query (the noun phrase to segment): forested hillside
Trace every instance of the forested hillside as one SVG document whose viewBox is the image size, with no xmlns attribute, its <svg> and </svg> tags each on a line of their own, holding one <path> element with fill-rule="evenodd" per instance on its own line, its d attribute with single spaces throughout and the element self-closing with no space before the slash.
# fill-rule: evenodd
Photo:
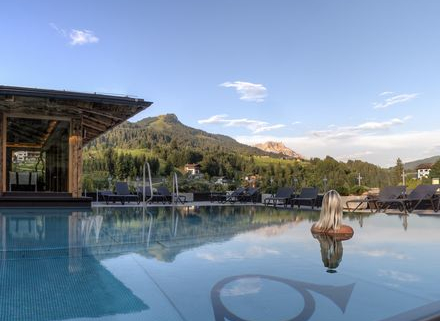
<svg viewBox="0 0 440 321">
<path fill-rule="evenodd" d="M 183 125 L 175 115 L 169 114 L 156 117 L 150 117 L 136 123 L 125 123 L 103 135 L 85 148 L 84 159 L 84 186 L 88 191 L 107 187 L 109 175 L 114 180 L 129 179 L 133 181 L 142 176 L 141 169 L 145 160 L 149 160 L 154 176 L 168 177 L 174 170 L 183 174 L 183 168 L 186 163 L 200 163 L 204 178 L 181 185 L 183 189 L 208 190 L 215 188 L 230 188 L 248 183 L 245 178 L 254 180 L 263 191 L 275 190 L 279 186 L 292 185 L 297 180 L 299 186 L 316 186 L 323 188 L 324 183 L 323 178 L 327 178 L 327 188 L 337 188 L 341 193 L 358 192 L 365 188 L 356 186 L 359 172 L 363 178 L 362 185 L 370 187 L 378 187 L 399 182 L 399 176 L 391 170 L 381 168 L 372 164 L 360 161 L 339 162 L 329 156 L 323 160 L 316 158 L 306 161 L 282 159 L 280 155 L 270 153 L 242 144 L 227 136 L 212 134 Z M 212 181 L 219 177 L 225 177 L 230 181 L 232 186 L 213 186 Z"/>
<path fill-rule="evenodd" d="M 155 117 L 149 117 L 135 123 L 126 122 L 110 131 L 93 142 L 91 146 L 111 146 L 123 149 L 140 149 L 153 150 L 158 154 L 169 147 L 181 149 L 189 148 L 204 152 L 214 151 L 229 152 L 234 152 L 243 155 L 271 155 L 276 157 L 280 155 L 265 152 L 257 148 L 239 143 L 230 137 L 222 135 L 208 133 L 204 131 L 186 126 L 180 122 L 174 113 Z"/>
</svg>

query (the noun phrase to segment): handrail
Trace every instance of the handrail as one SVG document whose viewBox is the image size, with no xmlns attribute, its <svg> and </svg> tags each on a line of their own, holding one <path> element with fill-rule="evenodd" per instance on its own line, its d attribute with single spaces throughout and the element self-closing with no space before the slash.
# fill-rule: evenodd
<svg viewBox="0 0 440 321">
<path fill-rule="evenodd" d="M 177 233 L 177 231 L 179 220 L 179 215 L 175 213 L 175 206 L 173 206 L 172 209 L 172 217 L 173 227 L 172 236 L 175 237 L 176 237 Z"/>
<path fill-rule="evenodd" d="M 145 162 L 143 166 L 143 184 L 142 189 L 143 201 L 144 207 L 147 203 L 145 202 L 150 202 L 153 198 L 153 191 L 151 174 L 151 170 L 150 166 L 148 162 Z M 150 196 L 148 200 L 145 199 L 145 195 L 146 179 L 146 169 L 148 169 L 148 173 L 150 192 Z"/>
<path fill-rule="evenodd" d="M 143 206 L 143 214 L 142 233 L 142 241 L 143 243 L 146 242 L 146 247 L 149 248 L 150 242 L 151 233 L 153 220 L 153 215 L 148 211 L 147 211 L 145 206 Z M 147 213 L 149 216 L 149 224 L 147 240 L 146 241 L 144 240 L 145 236 L 145 217 Z"/>
<path fill-rule="evenodd" d="M 172 195 L 172 199 L 173 203 L 177 203 L 179 199 L 179 195 L 178 180 L 177 174 L 175 171 L 173 177 Z"/>
</svg>

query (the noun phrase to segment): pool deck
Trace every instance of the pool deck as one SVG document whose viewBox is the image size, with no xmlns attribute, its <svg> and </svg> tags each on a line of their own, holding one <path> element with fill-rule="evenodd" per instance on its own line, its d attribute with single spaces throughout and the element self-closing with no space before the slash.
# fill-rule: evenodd
<svg viewBox="0 0 440 321">
<path fill-rule="evenodd" d="M 182 204 L 156 203 L 148 204 L 147 207 L 194 207 L 217 206 L 255 206 L 264 207 L 265 205 L 261 203 L 244 202 L 226 203 L 222 203 L 206 201 L 197 201 L 193 202 L 189 202 Z M 92 208 L 121 207 L 143 207 L 143 204 L 130 203 L 123 205 L 117 203 L 113 203 L 107 204 L 104 202 L 92 202 Z M 433 210 L 415 210 L 410 214 L 425 215 L 440 215 L 440 211 L 435 213 Z M 381 213 L 392 215 L 403 215 L 405 214 L 397 210 L 389 209 L 386 213 L 382 212 Z M 373 214 L 369 209 L 362 209 L 355 212 L 357 214 Z M 280 205 L 275 208 L 297 211 L 298 207 L 293 208 L 289 206 L 285 207 Z M 300 208 L 302 210 L 312 210 L 310 206 L 305 206 L 305 205 Z M 315 207 L 313 210 L 320 210 L 320 208 Z M 348 209 L 345 208 L 344 211 L 348 213 Z M 274 208 L 271 204 L 270 208 Z"/>
</svg>

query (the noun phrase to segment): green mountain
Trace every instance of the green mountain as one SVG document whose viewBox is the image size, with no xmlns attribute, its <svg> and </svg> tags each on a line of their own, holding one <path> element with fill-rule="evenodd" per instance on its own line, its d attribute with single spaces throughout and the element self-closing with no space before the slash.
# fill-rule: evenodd
<svg viewBox="0 0 440 321">
<path fill-rule="evenodd" d="M 84 189 L 91 190 L 108 188 L 108 178 L 123 180 L 128 178 L 132 181 L 142 176 L 142 166 L 147 159 L 154 177 L 161 178 L 169 177 L 172 172 L 179 172 L 184 176 L 184 166 L 188 163 L 199 163 L 204 179 L 195 180 L 189 179 L 178 185 L 185 191 L 207 191 L 223 187 L 213 183 L 216 177 L 226 177 L 234 185 L 228 188 L 233 189 L 235 185 L 245 185 L 252 181 L 257 183 L 261 191 L 274 192 L 280 186 L 292 186 L 296 180 L 300 186 L 316 186 L 325 189 L 337 189 L 342 195 L 364 192 L 364 187 L 357 186 L 357 178 L 360 174 L 363 178 L 362 184 L 371 187 L 380 187 L 398 182 L 401 174 L 393 176 L 393 172 L 365 162 L 357 161 L 340 162 L 330 157 L 323 159 L 295 160 L 278 153 L 273 153 L 242 144 L 227 136 L 208 133 L 182 124 L 174 114 L 168 114 L 155 117 L 149 117 L 135 123 L 126 122 L 109 131 L 88 145 L 83 153 Z"/>
<path fill-rule="evenodd" d="M 271 156 L 279 159 L 282 156 L 276 154 L 263 151 L 257 148 L 242 144 L 230 137 L 218 134 L 213 134 L 197 129 L 182 124 L 174 114 L 167 114 L 154 117 L 149 117 L 135 123 L 127 122 L 119 126 L 108 132 L 96 140 L 91 146 L 96 145 L 103 145 L 115 147 L 119 149 L 151 149 L 156 147 L 189 148 L 200 152 L 213 151 L 231 152 L 243 155 L 266 156 Z"/>
<path fill-rule="evenodd" d="M 431 157 L 414 161 L 405 163 L 404 166 L 405 170 L 415 170 L 417 167 L 418 166 L 422 164 L 433 164 L 440 160 L 440 156 L 433 156 Z"/>
</svg>

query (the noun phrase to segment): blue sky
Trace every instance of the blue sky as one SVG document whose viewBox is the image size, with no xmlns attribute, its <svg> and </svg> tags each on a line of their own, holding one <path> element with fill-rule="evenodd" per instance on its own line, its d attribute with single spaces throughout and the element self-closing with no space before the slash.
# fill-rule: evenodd
<svg viewBox="0 0 440 321">
<path fill-rule="evenodd" d="M 179 1 L 44 1 L 32 2 L 19 0 L 3 3 L 0 22 L 1 48 L 0 84 L 130 95 L 153 101 L 155 105 L 134 119 L 174 112 L 185 124 L 211 132 L 225 134 L 249 144 L 271 140 L 283 141 L 286 145 L 308 157 L 330 155 L 341 160 L 357 158 L 385 166 L 393 165 L 397 157 L 409 160 L 440 154 L 440 18 L 440 2 L 423 0 L 414 1 L 396 0 L 295 1 L 291 0 L 263 1 L 232 0 L 218 1 L 195 0 Z"/>
</svg>

